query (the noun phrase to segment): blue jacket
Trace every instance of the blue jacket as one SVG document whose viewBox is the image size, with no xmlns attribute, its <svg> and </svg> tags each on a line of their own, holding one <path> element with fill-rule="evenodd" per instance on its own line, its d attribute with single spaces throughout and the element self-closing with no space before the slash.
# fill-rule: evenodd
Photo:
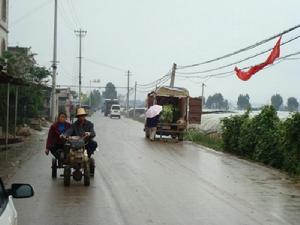
<svg viewBox="0 0 300 225">
<path fill-rule="evenodd" d="M 94 129 L 94 127 L 93 123 L 87 120 L 86 119 L 82 126 L 78 120 L 76 122 L 72 124 L 70 128 L 66 131 L 64 135 L 67 136 L 84 136 L 85 131 L 86 132 L 90 132 L 91 134 L 90 138 L 92 138 L 96 136 Z"/>
<path fill-rule="evenodd" d="M 146 125 L 146 127 L 153 128 L 151 127 L 156 127 L 159 122 L 159 115 L 156 116 L 152 118 L 147 118 Z"/>
</svg>

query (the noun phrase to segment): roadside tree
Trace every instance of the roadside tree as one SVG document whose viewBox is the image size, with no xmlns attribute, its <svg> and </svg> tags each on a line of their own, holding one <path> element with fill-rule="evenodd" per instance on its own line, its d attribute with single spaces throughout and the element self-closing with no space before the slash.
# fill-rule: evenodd
<svg viewBox="0 0 300 225">
<path fill-rule="evenodd" d="M 280 94 L 276 94 L 272 96 L 271 99 L 271 105 L 278 111 L 282 105 L 283 103 L 283 99 Z"/>
<path fill-rule="evenodd" d="M 299 103 L 295 97 L 290 97 L 289 99 L 288 97 L 287 103 L 287 107 L 288 111 L 293 112 L 298 111 Z"/>
<path fill-rule="evenodd" d="M 238 98 L 237 105 L 239 110 L 245 110 L 251 108 L 250 99 L 249 95 L 248 94 L 242 95 L 244 94 L 240 94 Z"/>
</svg>

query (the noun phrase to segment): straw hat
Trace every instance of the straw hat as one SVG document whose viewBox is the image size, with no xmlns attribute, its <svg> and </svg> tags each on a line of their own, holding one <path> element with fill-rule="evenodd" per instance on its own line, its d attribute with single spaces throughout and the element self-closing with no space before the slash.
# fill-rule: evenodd
<svg viewBox="0 0 300 225">
<path fill-rule="evenodd" d="M 79 116 L 86 116 L 87 114 L 84 108 L 79 108 L 78 107 L 77 112 L 76 116 L 78 117 Z"/>
</svg>

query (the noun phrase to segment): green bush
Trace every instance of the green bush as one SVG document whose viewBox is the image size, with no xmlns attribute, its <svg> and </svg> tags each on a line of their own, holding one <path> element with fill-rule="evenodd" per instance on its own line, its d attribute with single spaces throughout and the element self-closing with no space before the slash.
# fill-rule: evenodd
<svg viewBox="0 0 300 225">
<path fill-rule="evenodd" d="M 252 119 L 248 117 L 244 119 L 240 129 L 240 136 L 238 141 L 239 153 L 242 156 L 246 158 L 252 159 L 255 150 L 256 144 L 256 133 L 254 124 Z"/>
<path fill-rule="evenodd" d="M 283 160 L 282 153 L 279 146 L 280 142 L 280 120 L 274 107 L 272 106 L 266 106 L 262 109 L 261 113 L 253 118 L 253 127 L 256 129 L 252 131 L 255 133 L 255 147 L 253 155 L 253 159 L 263 163 L 277 168 L 281 168 Z"/>
<path fill-rule="evenodd" d="M 300 113 L 296 113 L 291 116 L 291 117 L 284 121 L 282 127 L 283 129 L 281 141 L 281 148 L 283 152 L 284 156 L 284 159 L 283 168 L 290 173 L 295 174 L 300 174 Z"/>
<path fill-rule="evenodd" d="M 239 115 L 226 118 L 225 118 L 221 121 L 222 125 L 222 133 L 223 145 L 224 151 L 234 153 L 239 155 L 241 151 L 239 145 L 240 147 L 239 141 L 241 132 L 241 128 L 245 120 L 249 119 L 249 114 L 248 112 L 243 115 Z"/>
<path fill-rule="evenodd" d="M 251 118 L 249 116 L 249 111 L 242 115 L 233 116 L 223 119 L 221 129 L 222 130 L 221 137 L 206 135 L 195 131 L 187 132 L 185 135 L 185 139 L 199 143 L 217 150 L 222 150 L 256 161 L 260 162 L 273 167 L 287 171 L 289 174 L 299 176 L 300 174 L 300 113 L 294 113 L 284 121 L 280 120 L 274 107 L 272 106 L 266 106 L 262 108 L 261 113 Z"/>
</svg>

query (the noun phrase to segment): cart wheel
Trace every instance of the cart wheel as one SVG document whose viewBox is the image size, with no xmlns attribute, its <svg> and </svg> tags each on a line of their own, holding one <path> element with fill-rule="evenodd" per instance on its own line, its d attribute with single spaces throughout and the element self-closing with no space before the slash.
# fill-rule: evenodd
<svg viewBox="0 0 300 225">
<path fill-rule="evenodd" d="M 86 186 L 90 186 L 90 170 L 88 165 L 84 170 L 84 185 Z"/>
<path fill-rule="evenodd" d="M 184 137 L 184 135 L 183 134 L 179 134 L 178 137 L 178 141 L 183 141 Z"/>
<path fill-rule="evenodd" d="M 94 158 L 90 158 L 89 160 L 90 166 L 90 176 L 92 176 L 93 178 L 95 171 L 95 162 Z"/>
<path fill-rule="evenodd" d="M 70 186 L 71 173 L 71 169 L 69 167 L 65 167 L 64 170 L 64 186 Z"/>
<path fill-rule="evenodd" d="M 52 161 L 52 178 L 57 178 L 57 160 L 53 158 Z"/>
</svg>

